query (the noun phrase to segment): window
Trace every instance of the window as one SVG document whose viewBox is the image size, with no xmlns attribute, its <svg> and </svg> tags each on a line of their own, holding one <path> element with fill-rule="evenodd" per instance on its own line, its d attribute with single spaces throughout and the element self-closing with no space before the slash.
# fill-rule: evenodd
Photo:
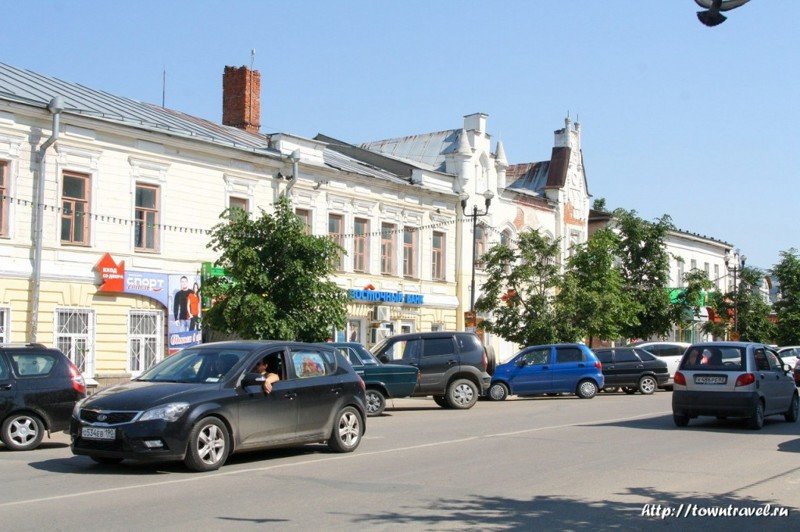
<svg viewBox="0 0 800 532">
<path fill-rule="evenodd" d="M 683 259 L 679 258 L 677 263 L 678 269 L 677 287 L 679 288 L 683 287 L 684 277 L 684 263 Z"/>
<path fill-rule="evenodd" d="M 298 378 L 307 378 L 326 375 L 331 373 L 330 369 L 326 364 L 326 362 L 321 353 L 313 351 L 302 350 L 292 351 L 292 359 L 295 371 Z"/>
<path fill-rule="evenodd" d="M 403 241 L 403 276 L 414 277 L 416 276 L 416 248 L 417 242 L 416 233 L 416 229 L 411 227 L 404 227 Z"/>
<path fill-rule="evenodd" d="M 707 262 L 705 262 L 704 265 L 704 271 L 706 275 L 706 277 L 710 279 L 710 264 Z"/>
<path fill-rule="evenodd" d="M 354 271 L 359 272 L 366 272 L 368 269 L 368 243 L 369 223 L 367 219 L 356 218 L 354 221 Z"/>
<path fill-rule="evenodd" d="M 76 309 L 56 310 L 55 335 L 55 346 L 64 353 L 78 368 L 84 374 L 90 376 L 94 373 L 93 361 L 94 318 L 92 310 Z"/>
<path fill-rule="evenodd" d="M 510 246 L 511 244 L 511 231 L 507 229 L 502 232 L 500 236 L 500 241 L 501 245 L 506 246 Z"/>
<path fill-rule="evenodd" d="M 615 362 L 619 363 L 628 362 L 639 362 L 639 360 L 636 356 L 632 350 L 626 350 L 622 349 L 615 351 Z"/>
<path fill-rule="evenodd" d="M 404 359 L 409 360 L 417 359 L 420 351 L 422 340 L 411 340 L 407 341 L 397 340 L 399 341 L 389 343 L 386 349 L 381 353 L 379 349 L 376 354 L 380 356 L 385 357 L 389 360 L 400 360 Z"/>
<path fill-rule="evenodd" d="M 128 335 L 129 339 L 129 370 L 133 375 L 148 369 L 162 358 L 163 346 L 163 318 L 161 312 L 131 311 L 129 317 Z"/>
<path fill-rule="evenodd" d="M 545 348 L 543 349 L 533 350 L 525 352 L 522 356 L 525 361 L 525 365 L 534 365 L 545 364 L 549 362 L 550 356 L 550 348 Z"/>
<path fill-rule="evenodd" d="M 311 227 L 311 211 L 307 209 L 301 209 L 297 208 L 299 209 L 295 209 L 295 213 L 298 217 L 304 223 L 305 229 L 306 234 L 312 234 Z"/>
<path fill-rule="evenodd" d="M 720 290 L 720 271 L 719 264 L 715 264 L 714 267 L 714 277 L 713 281 L 715 284 L 717 288 L 717 290 Z"/>
<path fill-rule="evenodd" d="M 156 186 L 140 184 L 137 183 L 135 197 L 135 217 L 134 240 L 136 250 L 145 251 L 157 251 L 158 247 L 159 223 L 159 188 Z"/>
<path fill-rule="evenodd" d="M 476 265 L 481 266 L 482 262 L 481 258 L 486 252 L 488 248 L 488 236 L 486 228 L 480 224 L 475 226 L 475 247 Z"/>
<path fill-rule="evenodd" d="M 603 364 L 612 364 L 612 351 L 608 350 L 603 351 L 595 350 L 595 354 L 600 362 Z"/>
<path fill-rule="evenodd" d="M 230 218 L 233 219 L 235 218 L 237 213 L 242 214 L 240 213 L 249 214 L 249 201 L 245 198 L 230 196 L 229 199 L 229 206 L 228 204 Z"/>
<path fill-rule="evenodd" d="M 10 309 L 6 308 L 0 308 L 0 344 L 10 342 Z"/>
<path fill-rule="evenodd" d="M 62 187 L 61 242 L 69 244 L 89 245 L 89 194 L 90 180 L 89 175 L 65 172 L 63 173 Z"/>
<path fill-rule="evenodd" d="M 9 195 L 10 191 L 9 164 L 5 161 L 0 161 L 0 236 L 8 236 L 8 223 L 10 203 Z"/>
<path fill-rule="evenodd" d="M 690 271 L 693 271 L 697 269 L 697 263 L 696 259 L 691 259 L 690 264 Z"/>
<path fill-rule="evenodd" d="M 328 230 L 329 238 L 340 246 L 343 246 L 343 215 L 331 214 L 329 215 Z M 343 270 L 343 253 L 340 253 L 339 259 L 336 268 L 339 270 Z"/>
<path fill-rule="evenodd" d="M 423 356 L 427 357 L 432 356 L 455 355 L 455 346 L 452 337 L 448 337 L 442 338 L 425 339 L 424 342 Z"/>
<path fill-rule="evenodd" d="M 432 245 L 432 280 L 445 280 L 445 268 L 444 264 L 445 254 L 445 234 L 441 232 L 433 232 Z"/>
<path fill-rule="evenodd" d="M 396 227 L 391 224 L 383 223 L 381 227 L 381 273 L 391 275 L 395 275 L 396 273 L 395 243 L 396 235 Z"/>
<path fill-rule="evenodd" d="M 556 349 L 556 363 L 569 363 L 580 362 L 585 361 L 585 357 L 583 352 L 579 348 L 567 347 L 560 347 Z"/>
<path fill-rule="evenodd" d="M 22 353 L 16 353 L 11 355 L 12 367 L 15 367 L 19 377 L 40 377 L 50 374 L 57 361 L 56 357 L 52 353 L 36 352 L 26 352 Z"/>
</svg>

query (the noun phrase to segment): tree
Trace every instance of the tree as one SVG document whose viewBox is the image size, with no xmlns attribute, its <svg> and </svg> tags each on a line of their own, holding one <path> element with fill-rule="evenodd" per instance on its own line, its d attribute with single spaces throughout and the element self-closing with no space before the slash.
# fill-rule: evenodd
<svg viewBox="0 0 800 532">
<path fill-rule="evenodd" d="M 576 341 L 582 338 L 588 338 L 590 348 L 595 338 L 602 340 L 614 340 L 620 337 L 623 328 L 632 326 L 639 310 L 637 302 L 631 299 L 623 287 L 623 279 L 618 269 L 614 266 L 616 249 L 619 243 L 617 235 L 608 227 L 595 232 L 586 243 L 578 247 L 568 261 L 568 265 L 557 299 L 557 307 L 559 335 L 565 340 Z"/>
<path fill-rule="evenodd" d="M 333 327 L 342 328 L 346 320 L 347 294 L 330 279 L 342 249 L 330 239 L 306 234 L 303 222 L 294 214 L 288 199 L 284 197 L 276 203 L 274 213 L 270 214 L 262 210 L 259 217 L 252 219 L 241 209 L 232 209 L 223 213 L 224 220 L 213 228 L 209 247 L 221 254 L 215 265 L 225 269 L 230 279 L 212 278 L 205 282 L 202 290 L 215 302 L 204 317 L 211 329 L 249 339 L 267 339 L 309 341 L 323 341 L 330 337 Z"/>
<path fill-rule="evenodd" d="M 740 273 L 740 279 L 737 296 L 734 300 L 735 304 L 738 309 L 737 317 L 740 340 L 772 344 L 775 334 L 775 326 L 769 319 L 771 308 L 761 295 L 760 288 L 764 278 L 764 272 L 756 268 L 746 267 Z"/>
<path fill-rule="evenodd" d="M 562 339 L 558 337 L 554 299 L 555 290 L 561 282 L 557 258 L 560 254 L 559 243 L 540 235 L 537 231 L 529 230 L 519 234 L 516 246 L 496 245 L 482 256 L 487 277 L 481 288 L 482 294 L 475 304 L 476 310 L 491 313 L 491 317 L 481 322 L 480 327 L 509 341 L 524 345 L 532 345 L 556 342 Z"/>
<path fill-rule="evenodd" d="M 796 249 L 792 248 L 787 251 L 781 252 L 781 261 L 774 266 L 772 271 L 779 283 L 780 298 L 774 305 L 777 317 L 777 323 L 776 340 L 779 345 L 800 345 L 800 257 Z"/>
<path fill-rule="evenodd" d="M 708 295 L 714 287 L 713 283 L 709 278 L 706 272 L 695 269 L 684 274 L 683 279 L 685 287 L 680 290 L 673 305 L 673 314 L 675 323 L 683 328 L 689 328 L 699 320 L 700 309 L 706 305 Z"/>
<path fill-rule="evenodd" d="M 669 255 L 664 242 L 669 231 L 674 230 L 670 217 L 665 215 L 650 223 L 637 216 L 636 211 L 617 209 L 614 213 L 619 239 L 617 250 L 624 289 L 638 305 L 637 318 L 622 326 L 623 337 L 644 339 L 654 336 L 664 336 L 669 332 L 674 321 L 674 310 L 671 304 L 668 291 L 669 273 Z"/>
</svg>

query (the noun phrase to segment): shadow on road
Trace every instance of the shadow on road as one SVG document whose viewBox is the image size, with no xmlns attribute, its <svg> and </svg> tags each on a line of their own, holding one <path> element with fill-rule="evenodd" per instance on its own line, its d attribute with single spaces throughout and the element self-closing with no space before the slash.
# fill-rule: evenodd
<svg viewBox="0 0 800 532">
<path fill-rule="evenodd" d="M 348 515 L 356 522 L 371 527 L 395 527 L 405 525 L 417 529 L 501 530 L 520 531 L 549 529 L 592 530 L 611 528 L 619 530 L 641 530 L 648 526 L 675 527 L 682 529 L 699 526 L 709 529 L 728 530 L 741 527 L 744 523 L 766 530 L 796 529 L 800 524 L 800 513 L 790 509 L 787 516 L 742 517 L 736 516 L 712 516 L 707 512 L 755 510 L 759 508 L 774 511 L 776 505 L 761 500 L 724 494 L 695 494 L 666 492 L 651 488 L 630 488 L 618 495 L 625 498 L 636 497 L 642 501 L 636 503 L 608 500 L 595 501 L 564 497 L 543 495 L 523 500 L 492 496 L 475 495 L 470 500 L 438 499 L 424 506 L 399 506 L 397 510 L 361 515 Z M 657 508 L 644 504 L 660 506 L 660 511 L 677 512 L 682 504 L 687 516 L 662 518 L 656 512 Z M 647 508 L 652 515 L 642 515 Z"/>
<path fill-rule="evenodd" d="M 708 416 L 699 417 L 691 420 L 688 427 L 676 427 L 670 414 L 638 419 L 581 425 L 583 427 L 597 427 L 608 426 L 652 430 L 686 431 L 699 430 L 712 432 L 727 433 L 732 432 L 757 435 L 766 433 L 773 434 L 794 434 L 797 426 L 793 423 L 787 423 L 781 416 L 767 417 L 763 429 L 757 431 L 748 429 L 746 419 L 718 419 Z"/>
<path fill-rule="evenodd" d="M 800 453 L 800 438 L 792 440 L 783 442 L 778 445 L 778 450 L 784 452 L 789 452 Z"/>
</svg>

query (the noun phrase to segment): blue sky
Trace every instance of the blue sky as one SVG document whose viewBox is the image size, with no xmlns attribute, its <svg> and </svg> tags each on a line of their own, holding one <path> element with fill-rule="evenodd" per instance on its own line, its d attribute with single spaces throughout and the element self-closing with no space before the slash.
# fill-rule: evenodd
<svg viewBox="0 0 800 532">
<path fill-rule="evenodd" d="M 796 30 L 800 12 L 797 0 L 754 0 L 728 14 L 729 20 L 714 29 L 700 25 L 693 0 L 586 0 L 472 1 L 466 0 L 338 1 L 43 1 L 29 0 L 6 5 L 0 37 L 0 61 L 139 100 L 161 103 L 163 69 L 167 71 L 166 106 L 218 122 L 221 118 L 221 78 L 224 65 L 250 65 L 250 49 L 256 49 L 254 66 L 262 74 L 262 132 L 282 131 L 311 137 L 319 132 L 354 143 L 461 127 L 463 114 L 487 112 L 489 133 L 503 141 L 511 164 L 549 159 L 554 130 L 562 127 L 566 114 L 581 121 L 585 162 L 591 195 L 605 198 L 608 207 L 634 209 L 647 220 L 669 213 L 677 227 L 738 245 L 753 265 L 770 268 L 784 249 L 799 248 L 800 156 L 800 39 Z"/>
</svg>

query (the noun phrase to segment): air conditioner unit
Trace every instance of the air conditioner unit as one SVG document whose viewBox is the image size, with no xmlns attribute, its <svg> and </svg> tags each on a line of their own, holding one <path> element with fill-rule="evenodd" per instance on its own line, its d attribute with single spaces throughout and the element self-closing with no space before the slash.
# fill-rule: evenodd
<svg viewBox="0 0 800 532">
<path fill-rule="evenodd" d="M 385 328 L 375 327 L 370 329 L 370 344 L 376 344 L 382 341 L 390 335 L 390 330 Z"/>
<path fill-rule="evenodd" d="M 373 317 L 375 322 L 386 322 L 390 321 L 390 313 L 391 307 L 387 306 L 375 306 Z"/>
</svg>

